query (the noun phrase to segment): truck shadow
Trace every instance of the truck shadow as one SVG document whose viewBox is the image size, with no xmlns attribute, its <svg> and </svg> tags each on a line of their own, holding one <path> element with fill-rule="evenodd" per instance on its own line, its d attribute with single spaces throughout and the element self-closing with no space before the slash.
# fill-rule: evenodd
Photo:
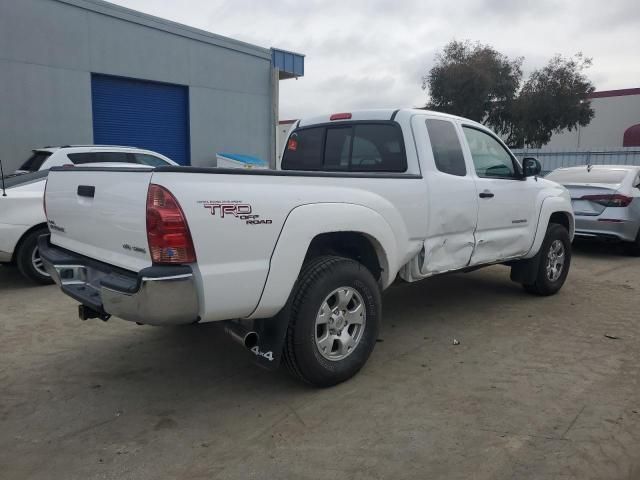
<svg viewBox="0 0 640 480">
<path fill-rule="evenodd" d="M 0 291 L 5 291 L 21 289 L 33 287 L 34 288 L 42 288 L 43 286 L 35 283 L 22 276 L 17 267 L 10 265 L 2 265 L 0 268 Z"/>
<path fill-rule="evenodd" d="M 44 368 L 71 372 L 70 376 L 88 385 L 92 384 L 109 385 L 110 389 L 132 393 L 138 401 L 156 403 L 166 395 L 173 396 L 180 391 L 195 391 L 198 395 L 225 395 L 232 391 L 241 395 L 252 395 L 258 392 L 307 392 L 313 390 L 288 376 L 283 365 L 275 373 L 261 369 L 253 363 L 253 354 L 231 340 L 218 323 L 172 327 L 135 326 L 117 319 L 113 319 L 105 324 L 93 319 L 93 330 L 105 330 L 105 336 L 92 334 L 90 338 L 76 338 L 82 344 L 81 348 L 58 355 Z M 508 279 L 509 269 L 492 267 L 499 272 L 448 275 L 408 285 L 394 286 L 385 293 L 381 337 L 386 337 L 393 328 L 394 335 L 411 336 L 417 331 L 428 331 L 434 323 L 447 322 L 452 329 L 463 330 L 467 315 L 460 315 L 460 297 L 464 295 L 464 310 L 477 312 L 491 319 L 491 312 L 500 309 L 506 297 L 532 299 Z M 396 349 L 390 337 L 379 349 Z M 74 325 L 76 329 L 86 330 L 87 324 Z"/>
<path fill-rule="evenodd" d="M 601 242 L 576 239 L 572 245 L 574 255 L 578 255 L 596 259 L 605 259 L 613 257 L 622 257 L 635 258 L 629 254 L 625 245 L 621 243 Z"/>
<path fill-rule="evenodd" d="M 389 374 L 387 360 L 399 358 L 415 349 L 431 332 L 438 336 L 436 348 L 451 344 L 449 333 L 454 332 L 464 338 L 470 326 L 492 321 L 509 303 L 514 310 L 529 302 L 533 305 L 539 299 L 526 294 L 508 279 L 509 270 L 502 266 L 476 272 L 443 276 L 408 285 L 393 287 L 385 293 L 381 342 L 364 370 L 352 380 L 331 389 L 316 390 L 290 378 L 283 367 L 272 373 L 254 366 L 252 354 L 233 342 L 217 323 L 169 328 L 138 326 L 116 319 L 103 323 L 97 320 L 83 323 L 71 318 L 71 308 L 56 318 L 58 325 L 45 334 L 64 337 L 62 349 L 58 340 L 46 346 L 45 354 L 40 350 L 29 353 L 30 361 L 11 364 L 11 400 L 4 411 L 7 418 L 25 418 L 35 425 L 38 417 L 56 418 L 63 412 L 82 411 L 83 415 L 61 417 L 61 421 L 35 428 L 38 435 L 50 439 L 63 438 L 65 442 L 80 441 L 87 436 L 104 443 L 116 432 L 142 444 L 167 436 L 192 438 L 195 432 L 210 429 L 212 436 L 220 424 L 226 425 L 237 438 L 259 438 L 270 435 L 282 422 L 292 429 L 305 428 L 296 411 L 311 403 L 328 408 L 338 399 L 380 388 L 380 379 Z M 431 365 L 436 371 L 451 361 L 450 355 L 434 356 Z M 43 387 L 34 391 L 33 384 Z"/>
</svg>

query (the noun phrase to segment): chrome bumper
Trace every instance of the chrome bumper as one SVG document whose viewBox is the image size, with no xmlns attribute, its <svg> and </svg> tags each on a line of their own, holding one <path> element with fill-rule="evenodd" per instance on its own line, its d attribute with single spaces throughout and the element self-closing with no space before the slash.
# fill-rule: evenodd
<svg viewBox="0 0 640 480">
<path fill-rule="evenodd" d="M 46 269 L 63 292 L 100 314 L 112 315 L 127 320 L 149 325 L 173 325 L 193 323 L 198 320 L 199 313 L 197 291 L 192 270 L 189 266 L 159 266 L 147 268 L 136 274 L 118 269 L 106 264 L 83 257 L 50 244 L 48 235 L 39 238 L 40 254 Z"/>
</svg>

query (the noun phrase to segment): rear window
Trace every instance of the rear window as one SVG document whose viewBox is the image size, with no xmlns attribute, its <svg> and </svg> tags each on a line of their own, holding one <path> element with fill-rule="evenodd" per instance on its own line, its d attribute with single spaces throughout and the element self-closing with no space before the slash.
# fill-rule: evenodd
<svg viewBox="0 0 640 480">
<path fill-rule="evenodd" d="M 407 165 L 401 130 L 396 124 L 378 124 L 358 123 L 354 124 L 305 128 L 294 131 L 290 136 L 285 149 L 282 164 L 282 170 L 309 170 L 367 172 L 405 172 Z"/>
<path fill-rule="evenodd" d="M 103 163 L 107 162 L 124 163 L 134 163 L 134 159 L 129 159 L 128 154 L 124 152 L 86 152 L 82 153 L 72 153 L 67 155 L 74 165 L 80 165 L 90 163 Z"/>
<path fill-rule="evenodd" d="M 163 166 L 170 165 L 166 161 L 158 157 L 152 155 L 146 154 L 134 153 L 136 154 L 128 154 L 135 158 L 135 163 L 147 165 L 155 167 L 159 166 Z"/>
<path fill-rule="evenodd" d="M 323 147 L 325 128 L 309 128 L 293 132 L 290 136 L 288 140 L 282 162 L 282 170 L 322 170 L 323 166 Z"/>
<path fill-rule="evenodd" d="M 42 166 L 46 159 L 51 156 L 52 153 L 47 151 L 34 151 L 30 158 L 21 166 L 19 170 L 22 170 L 32 172 L 38 171 Z"/>
<path fill-rule="evenodd" d="M 453 124 L 449 121 L 436 119 L 426 119 L 426 125 L 432 148 L 436 168 L 440 171 L 451 175 L 462 176 L 466 176 L 466 167 L 462 148 Z"/>
<path fill-rule="evenodd" d="M 627 170 L 612 169 L 608 170 L 600 169 L 592 169 L 588 171 L 586 166 L 584 169 L 556 170 L 548 174 L 545 178 L 560 183 L 591 183 L 614 184 L 618 184 L 622 182 L 628 173 Z"/>
</svg>

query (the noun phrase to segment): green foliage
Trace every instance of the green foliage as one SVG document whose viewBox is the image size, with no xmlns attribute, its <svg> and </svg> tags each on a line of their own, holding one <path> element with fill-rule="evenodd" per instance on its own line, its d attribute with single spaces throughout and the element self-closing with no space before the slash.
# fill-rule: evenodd
<svg viewBox="0 0 640 480">
<path fill-rule="evenodd" d="M 583 71 L 591 65 L 591 60 L 580 54 L 567 58 L 558 55 L 552 58 L 544 68 L 534 71 L 524 83 L 522 76 L 522 57 L 511 59 L 489 46 L 477 43 L 452 41 L 436 57 L 436 63 L 423 79 L 422 88 L 429 91 L 430 101 L 425 108 L 461 116 L 486 124 L 502 135 L 509 145 L 517 147 L 529 146 L 540 147 L 550 140 L 552 133 L 587 125 L 594 116 L 587 96 L 594 91 L 594 87 Z"/>
</svg>

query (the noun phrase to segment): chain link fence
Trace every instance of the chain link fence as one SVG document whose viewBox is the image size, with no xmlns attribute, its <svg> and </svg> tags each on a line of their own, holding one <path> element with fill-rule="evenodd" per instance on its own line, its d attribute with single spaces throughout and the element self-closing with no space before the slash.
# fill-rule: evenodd
<svg viewBox="0 0 640 480">
<path fill-rule="evenodd" d="M 518 159 L 521 160 L 525 157 L 534 157 L 538 159 L 542 165 L 544 175 L 558 168 L 582 165 L 640 165 L 640 148 L 636 147 L 622 147 L 617 149 L 597 150 L 582 150 L 552 151 L 536 149 L 520 149 L 512 150 Z"/>
</svg>

